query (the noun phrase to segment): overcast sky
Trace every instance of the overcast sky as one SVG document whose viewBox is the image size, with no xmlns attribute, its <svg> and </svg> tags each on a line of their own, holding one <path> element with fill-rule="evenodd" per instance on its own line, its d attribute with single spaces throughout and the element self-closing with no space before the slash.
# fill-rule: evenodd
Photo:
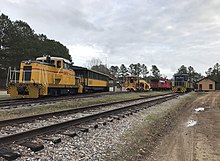
<svg viewBox="0 0 220 161">
<path fill-rule="evenodd" d="M 76 65 L 86 65 L 86 61 L 95 58 L 100 58 L 105 63 L 107 62 L 108 66 L 124 64 L 128 66 L 129 64 L 138 62 L 146 64 L 150 69 L 152 64 L 156 64 L 163 74 L 171 77 L 183 63 L 186 67 L 190 65 L 203 74 L 208 68 L 213 66 L 216 62 L 220 62 L 220 0 L 0 0 L 0 8 L 1 12 L 9 16 L 13 20 L 21 20 L 25 21 L 38 33 L 46 34 L 49 38 L 57 40 L 68 47 L 73 60 Z"/>
</svg>

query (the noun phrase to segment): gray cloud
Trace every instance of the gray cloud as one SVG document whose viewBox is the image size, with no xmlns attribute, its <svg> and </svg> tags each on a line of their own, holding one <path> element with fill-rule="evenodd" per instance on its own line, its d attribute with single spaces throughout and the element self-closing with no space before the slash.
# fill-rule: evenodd
<svg viewBox="0 0 220 161">
<path fill-rule="evenodd" d="M 1 11 L 10 16 L 13 20 L 17 19 L 21 19 L 27 22 L 34 28 L 36 32 L 45 34 L 49 37 L 60 41 L 69 47 L 74 61 L 80 65 L 84 64 L 88 59 L 99 56 L 104 62 L 107 56 L 109 65 L 119 65 L 123 63 L 127 65 L 138 62 L 145 63 L 149 68 L 152 64 L 156 64 L 164 74 L 171 76 L 177 69 L 180 65 L 184 64 L 188 66 L 191 65 L 198 71 L 202 73 L 219 60 L 220 42 L 220 10 L 220 0 L 169 0 L 165 1 L 161 0 L 136 0 L 138 1 L 128 0 L 121 1 L 113 0 L 89 0 L 85 1 L 81 0 L 76 1 L 70 0 L 55 1 L 34 0 L 30 1 L 26 0 L 0 0 L 1 4 Z M 85 46 L 85 50 L 80 50 L 79 45 L 83 49 Z M 80 53 L 80 51 L 84 51 L 89 53 Z"/>
</svg>

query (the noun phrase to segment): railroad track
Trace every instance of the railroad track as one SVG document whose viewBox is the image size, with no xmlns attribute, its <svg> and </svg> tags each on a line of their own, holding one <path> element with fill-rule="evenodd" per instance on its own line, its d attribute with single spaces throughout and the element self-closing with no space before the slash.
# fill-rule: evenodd
<svg viewBox="0 0 220 161">
<path fill-rule="evenodd" d="M 8 109 L 15 108 L 20 105 L 26 105 L 39 104 L 43 104 L 55 102 L 65 100 L 69 100 L 79 98 L 97 97 L 100 97 L 104 95 L 115 95 L 125 93 L 129 93 L 127 92 L 106 92 L 102 93 L 99 93 L 87 94 L 73 95 L 69 96 L 51 97 L 45 97 L 37 99 L 12 99 L 0 100 L 0 109 Z"/>
<path fill-rule="evenodd" d="M 156 96 L 149 98 L 144 98 L 134 101 L 134 99 L 132 104 L 131 101 L 127 104 L 122 105 L 121 103 L 120 107 L 115 106 L 118 103 L 109 103 L 105 105 L 95 105 L 87 107 L 79 108 L 78 111 L 82 113 L 86 110 L 87 114 L 72 118 L 68 120 L 63 120 L 53 124 L 40 127 L 29 130 L 26 130 L 22 132 L 19 132 L 11 134 L 1 137 L 0 138 L 1 147 L 3 147 L 7 144 L 17 143 L 25 146 L 29 145 L 24 143 L 27 138 L 29 140 L 36 136 L 54 133 L 57 133 L 61 131 L 65 131 L 69 127 L 74 127 L 83 124 L 94 122 L 95 120 L 107 118 L 112 117 L 112 118 L 123 115 L 127 113 L 132 113 L 156 104 L 161 103 L 170 99 L 174 98 L 178 96 L 177 94 L 168 94 L 170 95 Z M 41 117 L 40 115 L 36 116 L 33 116 L 33 118 L 29 117 L 30 118 L 23 118 L 24 120 L 20 118 L 17 119 L 20 120 L 16 123 L 20 123 L 23 121 L 27 121 L 36 120 L 36 117 L 40 118 Z M 8 123 L 15 123 L 16 119 L 11 120 L 13 121 L 8 120 L 2 121 L 0 122 L 1 126 L 5 125 Z M 104 106 L 107 107 L 111 105 L 114 105 L 115 108 L 104 108 Z M 54 116 L 54 114 L 49 114 L 46 116 L 42 116 L 48 118 L 49 117 Z M 73 108 L 73 111 L 65 111 L 68 113 L 76 113 Z M 64 111 L 58 115 L 62 115 L 64 114 L 66 115 Z M 0 153 L 0 157 L 5 155 Z M 103 108 L 97 108 L 98 107 L 102 106 L 101 107 Z M 90 111 L 92 108 L 93 110 L 94 111 Z M 95 111 L 94 108 L 96 108 L 97 109 Z M 55 113 L 55 115 L 57 114 L 59 113 Z"/>
<path fill-rule="evenodd" d="M 60 116 L 82 112 L 97 108 L 103 106 L 107 106 L 119 104 L 127 103 L 140 100 L 143 100 L 156 97 L 165 96 L 170 95 L 170 93 L 166 94 L 156 95 L 150 96 L 146 96 L 144 97 L 127 100 L 118 101 L 103 103 L 86 106 L 70 109 L 59 111 L 47 113 L 35 115 L 28 116 L 16 118 L 5 120 L 1 120 L 0 123 L 0 128 L 4 126 L 17 124 L 21 123 L 28 122 L 38 119 L 45 119 L 50 117 L 59 116 Z"/>
</svg>

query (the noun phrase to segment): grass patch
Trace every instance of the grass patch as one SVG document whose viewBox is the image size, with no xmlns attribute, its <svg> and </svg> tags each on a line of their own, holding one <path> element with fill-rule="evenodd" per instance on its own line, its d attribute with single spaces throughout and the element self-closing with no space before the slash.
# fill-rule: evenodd
<svg viewBox="0 0 220 161">
<path fill-rule="evenodd" d="M 175 103 L 169 106 L 169 104 L 158 110 L 156 108 L 151 111 L 151 109 L 150 108 L 149 114 L 144 115 L 144 118 L 142 122 L 134 126 L 127 132 L 122 136 L 121 141 L 124 145 L 120 144 L 116 145 L 116 150 L 111 150 L 111 149 L 107 152 L 107 156 L 106 160 L 112 160 L 112 161 L 116 160 L 120 161 L 135 160 L 133 161 L 139 160 L 143 160 L 146 156 L 150 155 L 152 151 L 161 137 L 163 136 L 174 127 L 178 116 L 179 115 L 198 97 L 204 95 L 202 94 L 197 93 L 193 93 L 188 96 L 185 96 Z M 114 153 L 111 152 L 114 151 Z"/>
<path fill-rule="evenodd" d="M 116 101 L 127 100 L 131 99 L 140 98 L 140 95 L 150 96 L 155 95 L 159 95 L 165 92 L 148 92 L 146 93 L 126 93 L 115 95 L 104 95 L 100 97 L 96 97 L 92 98 L 91 97 L 87 98 L 82 98 L 57 102 L 53 104 L 45 105 L 41 105 L 30 107 L 18 108 L 20 109 L 7 110 L 1 111 L 0 116 L 0 120 L 2 120 L 19 117 L 46 113 L 51 112 L 59 111 L 67 109 L 77 108 L 78 107 L 91 105 Z"/>
</svg>

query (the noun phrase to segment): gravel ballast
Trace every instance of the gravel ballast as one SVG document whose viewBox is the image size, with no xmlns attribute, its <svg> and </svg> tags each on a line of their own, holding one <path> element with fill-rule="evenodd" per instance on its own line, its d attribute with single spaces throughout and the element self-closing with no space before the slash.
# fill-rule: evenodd
<svg viewBox="0 0 220 161">
<path fill-rule="evenodd" d="M 54 134 L 54 136 L 45 136 L 48 137 L 61 137 L 61 143 L 55 144 L 53 142 L 45 140 L 40 137 L 35 139 L 34 142 L 40 143 L 44 145 L 44 149 L 37 152 L 33 152 L 29 149 L 25 147 L 18 145 L 13 145 L 11 148 L 21 153 L 22 156 L 16 160 L 22 161 L 25 160 L 58 160 L 56 161 L 63 160 L 77 160 L 81 161 L 88 160 L 104 160 L 110 156 L 117 154 L 119 150 L 117 145 L 122 145 L 127 143 L 122 138 L 127 132 L 140 124 L 145 121 L 147 117 L 153 114 L 163 113 L 163 111 L 169 110 L 178 105 L 182 99 L 186 98 L 191 97 L 192 94 L 187 94 L 174 99 L 173 99 L 158 105 L 150 107 L 137 113 L 135 113 L 124 118 L 120 118 L 120 120 L 114 119 L 114 122 L 107 122 L 106 126 L 99 124 L 97 129 L 90 128 L 88 133 L 78 132 L 76 137 L 71 137 L 64 135 L 58 134 Z"/>
</svg>

